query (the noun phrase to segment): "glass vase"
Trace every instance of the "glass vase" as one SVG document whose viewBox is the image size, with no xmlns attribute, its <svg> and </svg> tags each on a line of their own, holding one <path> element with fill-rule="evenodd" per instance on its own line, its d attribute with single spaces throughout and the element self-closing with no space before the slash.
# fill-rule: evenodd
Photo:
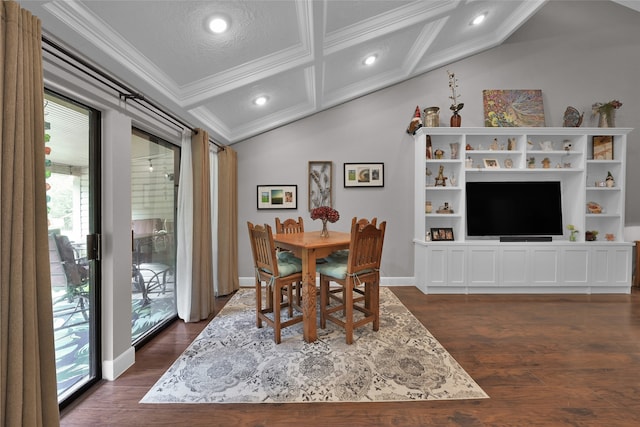
<svg viewBox="0 0 640 427">
<path fill-rule="evenodd" d="M 456 112 L 454 112 L 450 120 L 450 126 L 453 127 L 461 127 L 461 116 Z"/>
<path fill-rule="evenodd" d="M 321 231 L 320 234 L 321 237 L 329 237 L 329 232 L 327 226 L 328 219 L 322 219 L 323 226 Z"/>
</svg>

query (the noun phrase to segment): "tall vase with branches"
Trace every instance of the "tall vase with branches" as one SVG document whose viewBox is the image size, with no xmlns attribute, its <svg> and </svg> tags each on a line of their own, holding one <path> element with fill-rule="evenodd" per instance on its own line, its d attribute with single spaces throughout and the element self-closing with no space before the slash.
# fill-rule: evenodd
<svg viewBox="0 0 640 427">
<path fill-rule="evenodd" d="M 447 71 L 449 79 L 449 87 L 451 90 L 451 94 L 450 98 L 452 102 L 450 109 L 452 110 L 453 114 L 450 120 L 450 127 L 461 127 L 461 117 L 458 112 L 464 107 L 464 103 L 459 103 L 458 101 L 459 93 L 457 92 L 458 84 L 457 78 L 455 77 L 455 73 L 451 72 L 448 69 Z"/>
</svg>

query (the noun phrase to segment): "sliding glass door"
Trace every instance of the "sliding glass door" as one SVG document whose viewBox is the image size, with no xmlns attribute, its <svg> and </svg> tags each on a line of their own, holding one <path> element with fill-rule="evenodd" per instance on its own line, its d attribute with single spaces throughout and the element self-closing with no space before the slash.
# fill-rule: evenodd
<svg viewBox="0 0 640 427">
<path fill-rule="evenodd" d="M 132 330 L 132 341 L 134 345 L 149 337 L 154 332 L 176 317 L 175 266 L 176 241 L 174 227 L 176 216 L 177 182 L 179 162 L 179 148 L 169 143 L 135 128 L 132 135 L 131 160 L 132 252 L 132 313 L 133 317 Z"/>
<path fill-rule="evenodd" d="M 50 261 L 54 322 L 56 365 L 59 403 L 63 405 L 100 378 L 98 357 L 99 353 L 99 305 L 97 299 L 100 275 L 97 249 L 99 228 L 100 175 L 99 136 L 100 112 L 48 91 L 45 94 L 45 174 L 46 178 Z"/>
</svg>

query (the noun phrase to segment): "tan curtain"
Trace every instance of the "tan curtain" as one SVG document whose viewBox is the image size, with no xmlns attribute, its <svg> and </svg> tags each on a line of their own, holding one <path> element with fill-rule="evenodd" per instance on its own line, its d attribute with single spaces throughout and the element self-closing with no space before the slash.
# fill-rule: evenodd
<svg viewBox="0 0 640 427">
<path fill-rule="evenodd" d="M 214 312 L 214 300 L 213 275 L 211 261 L 212 257 L 211 242 L 212 237 L 211 228 L 210 179 L 208 132 L 197 128 L 191 140 L 191 147 L 193 174 L 193 248 L 192 271 L 192 293 L 191 314 L 185 321 L 191 322 L 206 319 Z"/>
<path fill-rule="evenodd" d="M 218 163 L 219 167 L 218 182 L 218 287 L 219 295 L 227 295 L 239 288 L 238 267 L 238 245 L 237 232 L 238 228 L 237 219 L 238 214 L 237 201 L 237 153 L 228 146 L 218 153 Z"/>
<path fill-rule="evenodd" d="M 0 420 L 2 426 L 59 426 L 51 288 L 49 263 L 44 166 L 44 95 L 40 21 L 13 1 L 3 1 L 0 7 L 0 250 L 0 331 L 1 335 L 0 358 L 1 379 L 0 400 Z"/>
</svg>

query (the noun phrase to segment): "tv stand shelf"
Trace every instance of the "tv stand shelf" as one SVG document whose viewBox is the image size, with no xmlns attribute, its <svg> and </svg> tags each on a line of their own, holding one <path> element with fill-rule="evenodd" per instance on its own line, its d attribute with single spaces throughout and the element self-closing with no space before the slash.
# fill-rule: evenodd
<svg viewBox="0 0 640 427">
<path fill-rule="evenodd" d="M 414 222 L 415 274 L 417 285 L 424 293 L 629 293 L 631 288 L 631 265 L 632 243 L 623 241 L 625 200 L 626 148 L 628 128 L 423 128 L 415 133 L 415 193 Z M 562 198 L 563 235 L 553 235 L 550 241 L 535 241 L 538 236 L 521 241 L 500 241 L 500 236 L 472 237 L 467 235 L 466 182 L 560 181 Z M 604 135 L 611 137 L 613 145 L 608 159 L 594 158 L 593 139 Z M 587 202 L 596 202 L 601 208 L 601 213 L 588 213 Z M 584 231 L 598 231 L 596 241 L 586 241 Z M 614 176 L 615 185 L 611 187 L 604 185 L 608 171 Z M 579 230 L 574 241 L 570 240 L 569 223 Z M 453 214 L 435 213 L 446 204 Z M 434 186 L 441 170 L 445 185 Z M 431 202 L 431 213 L 426 212 L 426 201 Z M 440 159 L 433 158 L 436 151 L 443 154 Z"/>
</svg>

